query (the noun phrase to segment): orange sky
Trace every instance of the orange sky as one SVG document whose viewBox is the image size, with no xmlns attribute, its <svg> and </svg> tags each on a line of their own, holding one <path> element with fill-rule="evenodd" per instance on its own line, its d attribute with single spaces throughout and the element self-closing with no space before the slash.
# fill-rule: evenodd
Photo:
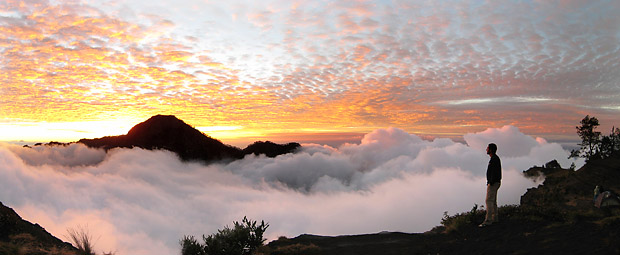
<svg viewBox="0 0 620 255">
<path fill-rule="evenodd" d="M 138 2 L 71 1 L 60 3 L 37 1 L 3 1 L 0 5 L 0 141 L 74 141 L 81 138 L 123 134 L 132 126 L 156 114 L 172 114 L 212 136 L 239 145 L 257 140 L 320 142 L 332 141 L 354 141 L 373 129 L 393 126 L 421 135 L 459 138 L 462 134 L 512 124 L 526 133 L 553 139 L 576 139 L 574 127 L 587 114 L 597 116 L 605 129 L 620 123 L 620 21 L 613 11 L 619 8 L 615 1 L 544 3 L 479 4 L 474 2 L 429 4 L 406 1 L 311 2 L 297 1 L 272 1 L 235 5 L 201 2 L 181 3 L 162 1 L 142 5 Z"/>
</svg>

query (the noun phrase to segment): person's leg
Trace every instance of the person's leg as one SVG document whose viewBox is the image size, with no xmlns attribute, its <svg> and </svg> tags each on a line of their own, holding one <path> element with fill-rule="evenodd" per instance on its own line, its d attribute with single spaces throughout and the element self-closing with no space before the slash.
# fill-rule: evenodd
<svg viewBox="0 0 620 255">
<path fill-rule="evenodd" d="M 499 214 L 497 203 L 497 193 L 501 183 L 498 182 L 493 185 L 492 186 L 493 199 L 492 200 L 493 212 L 491 216 L 492 216 L 490 221 L 494 223 L 499 221 L 498 212 Z"/>
<path fill-rule="evenodd" d="M 496 215 L 497 211 L 497 205 L 496 201 L 497 191 L 499 187 L 499 183 L 498 185 L 497 183 L 493 185 L 487 184 L 487 190 L 485 204 L 486 202 L 486 214 L 485 219 L 481 226 L 488 225 L 498 220 Z"/>
<path fill-rule="evenodd" d="M 486 200 L 485 198 L 486 210 L 487 208 L 486 213 L 485 219 L 481 225 L 481 226 L 486 225 L 491 223 L 492 219 L 493 201 L 492 196 L 492 185 L 488 184 L 487 183 Z"/>
</svg>

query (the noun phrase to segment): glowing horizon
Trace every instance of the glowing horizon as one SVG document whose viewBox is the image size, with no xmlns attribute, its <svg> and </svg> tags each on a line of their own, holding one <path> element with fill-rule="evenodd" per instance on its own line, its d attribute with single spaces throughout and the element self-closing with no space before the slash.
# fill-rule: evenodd
<svg viewBox="0 0 620 255">
<path fill-rule="evenodd" d="M 618 1 L 496 2 L 458 1 L 434 2 L 412 1 L 276 1 L 217 3 L 205 1 L 172 2 L 166 1 L 81 1 L 11 0 L 0 3 L 0 111 L 1 141 L 66 141 L 122 134 L 134 125 L 156 114 L 174 115 L 215 138 L 240 144 L 255 139 L 281 139 L 301 134 L 298 139 L 324 141 L 350 135 L 367 133 L 379 128 L 396 127 L 412 133 L 437 137 L 458 137 L 464 134 L 509 125 L 517 126 L 526 133 L 553 139 L 577 139 L 573 127 L 587 114 L 599 118 L 603 132 L 620 121 L 620 18 L 615 14 L 620 8 Z"/>
</svg>

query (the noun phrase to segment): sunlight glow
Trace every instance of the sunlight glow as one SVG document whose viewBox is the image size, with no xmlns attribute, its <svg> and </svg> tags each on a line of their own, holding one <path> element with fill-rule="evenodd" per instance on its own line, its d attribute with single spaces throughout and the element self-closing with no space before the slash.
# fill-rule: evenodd
<svg viewBox="0 0 620 255">
<path fill-rule="evenodd" d="M 238 3 L 211 1 L 168 2 L 126 1 L 14 1 L 0 1 L 0 122 L 3 128 L 0 140 L 76 140 L 90 137 L 123 134 L 131 125 L 98 122 L 128 117 L 134 125 L 156 114 L 174 115 L 213 137 L 225 139 L 253 138 L 271 134 L 306 134 L 317 133 L 344 134 L 368 132 L 377 128 L 396 127 L 418 134 L 462 134 L 487 128 L 514 124 L 530 134 L 571 134 L 575 122 L 587 114 L 599 117 L 601 122 L 612 123 L 618 120 L 618 72 L 617 29 L 606 18 L 616 16 L 616 9 L 582 2 L 560 7 L 544 1 L 467 3 L 402 1 L 397 4 L 387 1 L 280 1 L 242 1 Z M 551 15 L 559 10 L 572 15 Z M 575 20 L 583 21 L 583 26 L 573 26 Z M 565 40 L 579 34 L 578 41 Z M 496 22 L 496 17 L 503 17 L 504 22 Z"/>
<path fill-rule="evenodd" d="M 194 127 L 198 130 L 211 137 L 219 140 L 228 141 L 238 141 L 235 145 L 240 144 L 238 143 L 245 144 L 250 143 L 250 140 L 255 137 L 259 137 L 264 135 L 264 133 L 256 130 L 252 130 L 245 128 L 241 126 L 204 126 L 202 127 Z"/>
<path fill-rule="evenodd" d="M 0 133 L 0 141 L 45 142 L 53 141 L 64 142 L 74 142 L 81 138 L 96 138 L 106 136 L 124 135 L 137 123 L 125 120 L 115 120 L 113 121 L 95 121 L 73 122 L 28 122 L 0 123 L 0 129 L 3 129 Z"/>
</svg>

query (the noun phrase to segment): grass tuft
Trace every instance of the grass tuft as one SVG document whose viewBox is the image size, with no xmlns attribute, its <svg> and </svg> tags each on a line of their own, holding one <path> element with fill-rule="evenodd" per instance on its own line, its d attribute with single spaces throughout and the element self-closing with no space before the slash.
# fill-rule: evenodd
<svg viewBox="0 0 620 255">
<path fill-rule="evenodd" d="M 94 244 L 93 239 L 89 232 L 87 227 L 78 226 L 76 229 L 72 228 L 67 229 L 69 241 L 79 250 L 79 255 L 97 255 L 94 251 Z"/>
</svg>

